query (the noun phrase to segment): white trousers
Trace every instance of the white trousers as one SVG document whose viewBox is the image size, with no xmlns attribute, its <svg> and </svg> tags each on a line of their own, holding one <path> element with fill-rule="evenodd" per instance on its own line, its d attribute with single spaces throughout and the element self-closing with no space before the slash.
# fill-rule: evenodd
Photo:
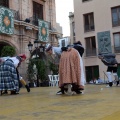
<svg viewBox="0 0 120 120">
<path fill-rule="evenodd" d="M 85 75 L 84 75 L 84 67 L 83 67 L 83 61 L 80 55 L 79 55 L 80 58 L 80 69 L 81 69 L 81 81 L 80 81 L 80 84 L 83 86 L 84 86 L 86 82 L 86 80 L 85 80 Z M 79 53 L 78 53 L 79 54 Z"/>
<path fill-rule="evenodd" d="M 110 82 L 114 81 L 112 79 L 112 72 L 106 72 L 108 79 L 109 83 Z M 118 81 L 118 78 L 117 73 L 113 73 L 113 77 L 114 76 L 116 81 Z"/>
</svg>

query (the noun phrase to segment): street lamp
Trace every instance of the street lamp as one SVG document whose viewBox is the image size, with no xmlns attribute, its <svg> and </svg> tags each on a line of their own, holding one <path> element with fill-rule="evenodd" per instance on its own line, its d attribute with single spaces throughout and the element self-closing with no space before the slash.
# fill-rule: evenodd
<svg viewBox="0 0 120 120">
<path fill-rule="evenodd" d="M 36 50 L 36 57 L 37 59 L 37 54 L 39 46 L 40 46 L 40 42 L 36 39 L 34 42 L 34 46 Z"/>
<path fill-rule="evenodd" d="M 43 44 L 40 44 L 40 41 L 38 41 L 37 39 L 34 41 L 34 48 L 35 48 L 36 61 L 38 59 L 38 50 L 39 50 L 39 53 L 44 53 L 45 49 L 44 43 Z M 28 49 L 30 51 L 30 54 L 32 54 L 32 48 L 33 48 L 33 44 L 30 41 L 28 45 Z M 36 69 L 37 71 L 36 71 L 36 77 L 37 77 L 37 87 L 39 87 L 38 70 Z M 40 55 L 43 56 L 43 54 Z M 31 57 L 33 57 L 31 56 Z M 37 67 L 36 67 L 37 68 Z"/>
<path fill-rule="evenodd" d="M 35 48 L 38 48 L 39 46 L 39 41 L 37 40 L 35 40 L 34 43 Z"/>
<path fill-rule="evenodd" d="M 39 43 L 41 43 L 37 40 L 34 41 L 34 46 L 36 50 L 36 60 L 37 58 L 37 54 L 38 56 L 37 52 L 39 47 Z M 36 73 L 37 81 L 37 87 L 39 87 L 39 83 L 38 74 L 38 69 L 37 71 L 37 75 Z M 36 66 L 36 68 L 37 68 L 37 67 Z"/>
<path fill-rule="evenodd" d="M 29 41 L 28 48 L 31 54 L 32 50 L 33 44 L 30 42 Z"/>
<path fill-rule="evenodd" d="M 39 47 L 40 51 L 40 53 L 44 53 L 45 49 L 45 46 L 41 44 Z"/>
<path fill-rule="evenodd" d="M 37 40 L 34 41 L 34 45 L 36 52 L 36 60 L 37 58 L 37 49 L 39 48 L 40 42 Z M 33 44 L 30 42 L 29 41 L 28 48 L 30 52 L 31 54 L 32 52 L 32 50 Z M 37 71 L 37 75 L 36 73 L 37 79 L 37 87 L 39 87 L 39 83 L 38 74 L 38 69 Z"/>
</svg>

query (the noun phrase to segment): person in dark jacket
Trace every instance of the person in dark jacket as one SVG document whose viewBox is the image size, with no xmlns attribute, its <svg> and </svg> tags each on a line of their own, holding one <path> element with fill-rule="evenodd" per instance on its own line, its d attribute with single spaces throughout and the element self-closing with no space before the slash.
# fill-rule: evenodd
<svg viewBox="0 0 120 120">
<path fill-rule="evenodd" d="M 75 48 L 79 53 L 82 58 L 84 51 L 84 47 L 83 47 L 81 42 L 79 41 L 78 41 L 73 44 L 73 48 Z"/>
<path fill-rule="evenodd" d="M 107 72 L 106 73 L 108 78 L 109 84 L 109 85 L 105 87 L 112 87 L 113 83 L 112 78 L 112 72 L 113 74 L 113 75 L 115 78 L 117 85 L 116 83 L 117 87 L 119 83 L 117 72 L 118 63 L 115 57 L 116 57 L 115 54 L 100 54 L 98 55 L 99 59 L 101 59 L 102 62 L 107 66 L 109 66 L 107 68 Z"/>
</svg>

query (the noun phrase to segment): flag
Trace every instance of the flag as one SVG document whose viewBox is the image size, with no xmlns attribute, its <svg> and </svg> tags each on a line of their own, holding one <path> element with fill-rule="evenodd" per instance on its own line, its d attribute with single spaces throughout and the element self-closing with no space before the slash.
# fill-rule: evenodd
<svg viewBox="0 0 120 120">
<path fill-rule="evenodd" d="M 9 34 L 13 34 L 14 32 L 14 16 L 13 11 L 7 8 L 0 6 L 0 33 Z"/>
</svg>

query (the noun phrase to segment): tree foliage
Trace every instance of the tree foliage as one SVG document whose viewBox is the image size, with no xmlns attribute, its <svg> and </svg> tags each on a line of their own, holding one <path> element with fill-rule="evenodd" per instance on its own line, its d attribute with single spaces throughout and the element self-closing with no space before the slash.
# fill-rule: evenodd
<svg viewBox="0 0 120 120">
<path fill-rule="evenodd" d="M 34 59 L 30 59 L 28 65 L 27 74 L 28 72 L 28 80 L 33 82 L 35 70 L 34 72 L 34 65 L 36 65 L 37 72 L 38 78 L 39 79 L 42 81 L 46 80 L 46 66 L 44 61 L 40 59 L 36 59 L 38 58 Z"/>
<path fill-rule="evenodd" d="M 49 61 L 49 69 L 52 71 L 54 75 L 58 74 L 58 65 L 54 64 L 53 62 Z"/>
<path fill-rule="evenodd" d="M 14 56 L 16 52 L 14 47 L 10 46 L 4 46 L 2 50 L 1 51 L 1 56 L 3 57 L 10 56 L 10 57 Z"/>
</svg>

